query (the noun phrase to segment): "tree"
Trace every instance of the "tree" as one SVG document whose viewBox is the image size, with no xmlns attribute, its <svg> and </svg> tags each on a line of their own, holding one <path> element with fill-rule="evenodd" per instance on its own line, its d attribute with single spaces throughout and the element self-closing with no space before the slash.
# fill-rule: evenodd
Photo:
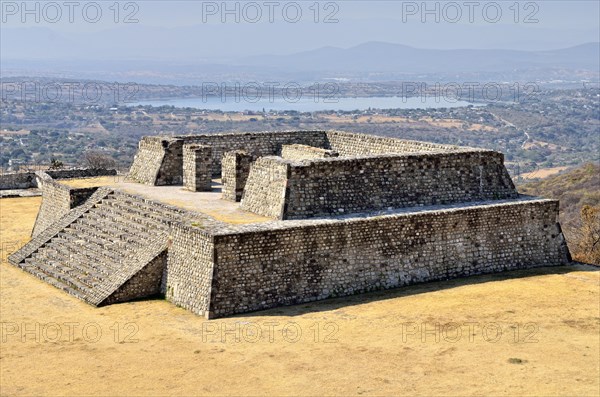
<svg viewBox="0 0 600 397">
<path fill-rule="evenodd" d="M 52 158 L 50 162 L 50 169 L 55 170 L 63 168 L 64 164 L 63 162 L 55 158 Z"/>
<path fill-rule="evenodd" d="M 87 151 L 84 155 L 84 160 L 87 166 L 91 168 L 102 169 L 111 169 L 116 167 L 116 162 L 113 158 L 106 154 L 100 152 L 94 151 Z"/>
</svg>

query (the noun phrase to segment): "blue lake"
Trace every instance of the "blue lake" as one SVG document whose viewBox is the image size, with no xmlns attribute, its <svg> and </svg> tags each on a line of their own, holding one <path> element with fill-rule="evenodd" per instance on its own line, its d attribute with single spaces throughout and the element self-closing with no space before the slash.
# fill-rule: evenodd
<svg viewBox="0 0 600 397">
<path fill-rule="evenodd" d="M 157 107 L 162 106 L 173 106 L 179 108 L 190 108 L 227 111 L 255 111 L 270 110 L 281 111 L 292 110 L 300 112 L 308 112 L 330 110 L 350 111 L 355 110 L 365 110 L 369 108 L 384 109 L 416 109 L 445 108 L 463 107 L 474 104 L 464 101 L 445 98 L 437 98 L 432 97 L 364 97 L 318 98 L 308 97 L 291 100 L 283 98 L 265 98 L 254 101 L 231 98 L 224 100 L 218 97 L 171 99 L 150 100 L 129 104 L 135 106 L 140 105 Z"/>
</svg>

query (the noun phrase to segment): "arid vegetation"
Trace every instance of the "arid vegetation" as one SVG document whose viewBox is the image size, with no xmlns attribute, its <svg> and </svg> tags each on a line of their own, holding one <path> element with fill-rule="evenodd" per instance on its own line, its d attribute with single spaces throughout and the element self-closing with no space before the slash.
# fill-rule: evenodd
<svg viewBox="0 0 600 397">
<path fill-rule="evenodd" d="M 85 165 L 90 168 L 105 169 L 111 169 L 116 168 L 117 164 L 114 158 L 109 155 L 96 151 L 90 150 L 92 151 L 87 151 L 84 155 Z"/>
<path fill-rule="evenodd" d="M 574 259 L 583 262 L 600 265 L 600 165 L 593 163 L 588 163 L 583 166 L 562 174 L 549 177 L 541 181 L 533 182 L 518 186 L 521 193 L 556 199 L 560 199 L 560 221 Z"/>
<path fill-rule="evenodd" d="M 581 258 L 580 260 L 596 264 L 600 264 L 600 206 L 593 207 L 585 204 L 581 211 L 581 216 L 582 226 L 577 236 L 578 245 L 577 248 L 577 258 L 575 259 Z"/>
</svg>

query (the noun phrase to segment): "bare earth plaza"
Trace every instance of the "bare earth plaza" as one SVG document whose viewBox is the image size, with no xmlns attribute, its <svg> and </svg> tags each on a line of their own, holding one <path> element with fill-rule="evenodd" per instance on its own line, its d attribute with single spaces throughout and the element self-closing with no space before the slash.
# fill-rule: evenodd
<svg viewBox="0 0 600 397">
<path fill-rule="evenodd" d="M 159 295 L 174 304 L 210 319 L 265 309 L 406 286 L 412 284 L 513 270 L 570 264 L 570 256 L 558 220 L 558 201 L 519 195 L 505 167 L 503 155 L 495 151 L 332 131 L 293 131 L 144 137 L 126 179 L 105 186 L 80 188 L 69 186 L 69 179 L 85 176 L 74 172 L 36 172 L 35 183 L 44 192 L 30 242 L 8 257 L 10 263 L 96 307 Z"/>
</svg>

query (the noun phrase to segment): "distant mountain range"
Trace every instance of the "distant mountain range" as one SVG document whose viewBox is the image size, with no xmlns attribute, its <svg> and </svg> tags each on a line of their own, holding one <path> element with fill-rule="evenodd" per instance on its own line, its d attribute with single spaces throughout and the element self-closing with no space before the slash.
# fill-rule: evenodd
<svg viewBox="0 0 600 397">
<path fill-rule="evenodd" d="M 574 47 L 550 51 L 481 50 L 458 49 L 449 50 L 420 49 L 403 45 L 379 42 L 369 42 L 346 49 L 329 47 L 283 56 L 257 56 L 245 58 L 239 61 L 240 65 L 261 66 L 288 70 L 305 71 L 384 72 L 397 72 L 416 73 L 505 71 L 517 69 L 535 69 L 554 68 L 600 70 L 600 43 L 588 43 Z"/>
<path fill-rule="evenodd" d="M 352 80 L 399 80 L 405 78 L 438 78 L 453 81 L 501 79 L 495 81 L 578 79 L 598 80 L 600 65 L 600 43 L 595 42 L 562 49 L 538 51 L 495 49 L 423 49 L 405 45 L 374 41 L 346 48 L 328 46 L 284 55 L 245 55 L 248 51 L 239 51 L 240 56 L 218 57 L 221 40 L 204 39 L 196 46 L 191 47 L 172 40 L 173 35 L 178 37 L 185 33 L 185 29 L 164 29 L 163 35 L 156 35 L 156 29 L 140 27 L 133 32 L 115 29 L 99 34 L 66 35 L 47 28 L 5 28 L 0 38 L 3 76 L 27 75 L 126 81 L 161 84 L 196 85 L 206 81 L 292 81 L 307 82 L 333 78 L 348 78 Z M 242 45 L 243 41 L 231 41 L 231 52 Z M 262 50 L 249 52 L 255 54 L 271 50 L 269 45 L 259 46 Z M 127 39 L 120 40 L 121 35 Z"/>
</svg>

